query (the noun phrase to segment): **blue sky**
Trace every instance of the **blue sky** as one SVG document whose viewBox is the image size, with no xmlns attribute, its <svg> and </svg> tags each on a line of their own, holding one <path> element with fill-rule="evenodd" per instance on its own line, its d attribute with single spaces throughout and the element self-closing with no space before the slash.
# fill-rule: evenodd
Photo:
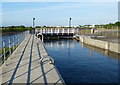
<svg viewBox="0 0 120 85">
<path fill-rule="evenodd" d="M 71 16 L 72 20 L 72 25 L 76 25 L 93 24 L 106 24 L 111 22 L 113 23 L 117 21 L 118 21 L 118 3 L 116 2 L 3 2 L 2 5 L 2 24 L 3 26 L 18 25 L 32 26 L 32 18 L 35 17 L 36 19 L 35 24 L 41 26 L 45 25 L 48 26 L 66 26 L 68 25 L 68 21 Z"/>
</svg>

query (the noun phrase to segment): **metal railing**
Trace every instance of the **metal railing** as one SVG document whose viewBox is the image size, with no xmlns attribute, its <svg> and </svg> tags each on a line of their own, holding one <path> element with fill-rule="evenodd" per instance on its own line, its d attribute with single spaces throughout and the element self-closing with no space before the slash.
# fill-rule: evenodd
<svg viewBox="0 0 120 85">
<path fill-rule="evenodd" d="M 23 40 L 27 37 L 28 33 L 28 31 L 25 32 L 16 34 L 16 35 L 9 37 L 8 36 L 8 41 L 2 40 L 2 45 L 0 57 L 0 67 L 4 62 L 5 64 L 5 62 L 7 59 L 15 50 Z M 12 58 L 11 57 L 11 59 L 12 59 Z M 6 63 L 6 65 L 7 65 L 7 64 Z"/>
<path fill-rule="evenodd" d="M 44 56 L 43 55 L 40 59 L 40 63 L 42 63 L 42 60 L 47 58 L 48 59 L 50 60 L 50 64 L 54 64 L 54 59 L 48 55 Z M 42 34 L 38 34 L 37 36 L 37 38 L 40 38 L 38 36 L 41 35 L 42 35 L 42 44 L 46 52 L 47 52 L 47 51 L 44 44 L 43 39 L 44 41 L 43 36 Z M 39 40 L 38 44 L 40 42 Z"/>
<path fill-rule="evenodd" d="M 48 58 L 50 60 L 50 64 L 54 64 L 54 59 L 49 56 L 44 56 L 42 57 L 41 57 L 40 61 L 41 63 L 43 59 Z"/>
</svg>

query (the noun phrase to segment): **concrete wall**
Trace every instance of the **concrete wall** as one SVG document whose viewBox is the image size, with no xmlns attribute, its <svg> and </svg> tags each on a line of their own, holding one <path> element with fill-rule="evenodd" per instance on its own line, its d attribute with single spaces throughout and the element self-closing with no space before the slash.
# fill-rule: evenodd
<svg viewBox="0 0 120 85">
<path fill-rule="evenodd" d="M 120 53 L 120 50 L 117 48 L 119 48 L 119 44 L 117 43 L 113 43 L 99 40 L 93 39 L 92 39 L 89 37 L 79 37 L 80 41 L 89 45 L 90 45 L 104 49 L 118 53 Z"/>
<path fill-rule="evenodd" d="M 95 29 L 95 34 L 99 35 L 108 36 L 119 36 L 120 34 L 120 30 L 116 29 Z"/>
</svg>

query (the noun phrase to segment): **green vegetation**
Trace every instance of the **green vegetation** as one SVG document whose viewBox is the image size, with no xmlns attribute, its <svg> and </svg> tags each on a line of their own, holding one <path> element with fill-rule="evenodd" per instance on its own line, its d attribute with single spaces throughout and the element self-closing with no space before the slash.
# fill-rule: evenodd
<svg viewBox="0 0 120 85">
<path fill-rule="evenodd" d="M 50 26 L 37 26 L 34 28 L 68 28 L 70 27 L 66 27 L 60 26 L 62 27 Z"/>
<path fill-rule="evenodd" d="M 120 22 L 114 22 L 116 23 L 111 23 L 104 25 L 95 25 L 96 28 L 101 28 L 110 29 L 114 29 L 119 28 L 120 30 Z"/>
<path fill-rule="evenodd" d="M 9 47 L 5 47 L 6 54 L 5 52 L 5 55 L 7 59 L 9 57 L 9 53 L 11 53 L 7 50 L 9 50 Z M 12 48 L 10 48 L 11 52 L 12 53 L 17 47 L 18 46 L 14 45 L 14 50 L 12 46 Z M 0 55 L 2 55 L 4 53 L 4 49 L 3 47 L 0 51 Z M 0 59 L 0 63 L 4 60 L 4 56 L 3 55 Z"/>
<path fill-rule="evenodd" d="M 2 27 L 2 32 L 20 32 L 28 30 L 32 30 L 32 27 L 26 27 L 22 25 L 20 26 L 14 26 Z"/>
</svg>

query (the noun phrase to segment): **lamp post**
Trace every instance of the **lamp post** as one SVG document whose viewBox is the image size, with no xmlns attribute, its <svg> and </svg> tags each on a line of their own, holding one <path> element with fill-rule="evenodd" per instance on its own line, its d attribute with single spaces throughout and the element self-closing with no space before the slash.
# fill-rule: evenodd
<svg viewBox="0 0 120 85">
<path fill-rule="evenodd" d="M 35 18 L 33 16 L 33 27 L 32 34 L 35 34 Z"/>
<path fill-rule="evenodd" d="M 35 28 L 35 18 L 33 18 L 33 28 Z"/>
<path fill-rule="evenodd" d="M 69 22 L 69 26 L 71 29 L 71 22 L 72 18 L 70 16 Z"/>
</svg>

